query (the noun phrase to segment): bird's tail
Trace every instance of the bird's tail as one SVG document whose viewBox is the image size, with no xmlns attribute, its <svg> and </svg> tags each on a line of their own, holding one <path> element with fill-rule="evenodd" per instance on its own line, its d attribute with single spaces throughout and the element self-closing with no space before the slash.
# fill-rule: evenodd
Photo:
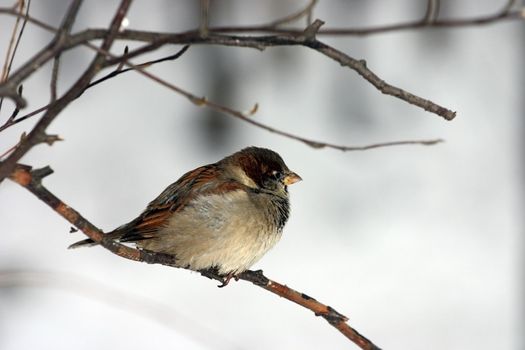
<svg viewBox="0 0 525 350">
<path fill-rule="evenodd" d="M 70 249 L 74 249 L 82 247 L 86 247 L 98 245 L 98 243 L 94 242 L 92 239 L 88 238 L 89 239 L 85 239 L 72 244 L 67 248 Z"/>
<path fill-rule="evenodd" d="M 109 239 L 120 241 L 120 239 L 126 230 L 128 225 L 124 225 L 110 232 L 105 234 L 105 236 L 111 238 Z M 82 247 L 89 247 L 98 245 L 99 243 L 96 242 L 89 238 L 74 243 L 69 246 L 68 249 L 74 249 Z"/>
</svg>

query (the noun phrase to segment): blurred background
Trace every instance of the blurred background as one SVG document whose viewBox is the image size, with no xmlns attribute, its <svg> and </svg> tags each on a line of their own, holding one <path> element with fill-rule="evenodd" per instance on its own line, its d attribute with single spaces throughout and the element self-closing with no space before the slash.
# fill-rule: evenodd
<svg viewBox="0 0 525 350">
<path fill-rule="evenodd" d="M 298 47 L 269 48 L 262 52 L 245 48 L 192 46 L 180 59 L 152 66 L 149 71 L 193 93 L 241 110 L 260 104 L 255 120 L 316 140 L 347 145 L 357 145 L 396 140 L 443 138 L 447 142 L 434 146 L 405 146 L 346 153 L 328 149 L 317 150 L 197 106 L 171 91 L 131 71 L 87 91 L 55 120 L 47 132 L 61 135 L 65 142 L 35 147 L 22 161 L 35 167 L 50 165 L 56 172 L 43 181 L 50 190 L 100 228 L 108 231 L 138 215 L 164 188 L 188 170 L 215 161 L 246 146 L 255 145 L 276 150 L 305 181 L 291 187 L 292 214 L 280 243 L 255 266 L 269 277 L 327 303 L 350 318 L 349 323 L 383 349 L 524 349 L 523 324 L 523 169 L 524 23 L 516 20 L 458 29 L 407 30 L 362 37 L 319 37 L 357 59 L 366 59 L 369 68 L 389 83 L 457 111 L 457 119 L 449 122 L 376 90 L 354 72 L 310 49 Z M 171 349 L 357 349 L 319 317 L 246 282 L 236 282 L 221 290 L 214 282 L 188 271 L 127 261 L 100 248 L 67 250 L 68 245 L 84 237 L 79 233 L 69 234 L 70 225 L 26 190 L 7 180 L 0 184 L 0 349 L 98 349 L 160 347 Z M 424 13 L 426 1 L 329 1 L 319 1 L 312 16 L 326 21 L 326 27 L 370 27 L 418 19 Z M 198 1 L 134 1 L 128 17 L 132 29 L 173 32 L 197 28 L 199 15 Z M 213 1 L 210 10 L 211 26 L 263 24 L 298 10 L 306 2 L 288 1 Z M 442 1 L 440 18 L 464 18 L 497 13 L 507 1 Z M 107 26 L 117 6 L 117 1 L 84 2 L 73 31 Z M 29 112 L 48 103 L 51 63 L 23 83 Z M 63 54 L 58 93 L 64 92 L 89 62 L 93 53 L 84 47 Z M 50 41 L 52 35 L 28 23 L 14 63 L 14 70 Z M 57 27 L 67 7 L 63 0 L 32 1 L 30 14 Z M 22 132 L 31 130 L 35 117 L 0 133 L 0 153 L 15 145 Z M 4 57 L 15 19 L 5 15 L 0 16 L 0 51 Z M 167 46 L 135 63 L 175 53 L 181 47 Z M 8 118 L 14 105 L 4 100 L 0 124 Z M 141 44 L 119 42 L 113 52 L 120 53 L 126 43 L 133 49 Z M 0 0 L 1 6 L 11 6 L 14 1 Z"/>
</svg>

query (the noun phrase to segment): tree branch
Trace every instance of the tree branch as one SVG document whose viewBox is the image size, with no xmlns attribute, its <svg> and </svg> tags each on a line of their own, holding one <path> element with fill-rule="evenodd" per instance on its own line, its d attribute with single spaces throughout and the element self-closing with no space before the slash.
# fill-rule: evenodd
<svg viewBox="0 0 525 350">
<path fill-rule="evenodd" d="M 309 1 L 306 6 L 302 9 L 295 13 L 293 13 L 282 18 L 272 21 L 269 25 L 269 26 L 274 27 L 276 27 L 296 21 L 306 16 L 309 18 L 318 0 L 309 0 Z M 308 20 L 306 24 L 310 24 Z"/>
<path fill-rule="evenodd" d="M 93 240 L 116 255 L 127 259 L 154 264 L 160 264 L 175 267 L 176 257 L 169 255 L 131 248 L 109 239 L 102 231 L 92 224 L 79 213 L 61 200 L 43 186 L 42 179 L 53 172 L 49 167 L 33 170 L 29 167 L 24 165 L 17 165 L 10 179 L 24 187 L 50 207 L 61 216 Z M 381 350 L 377 346 L 350 326 L 347 322 L 348 318 L 331 307 L 326 305 L 307 295 L 268 278 L 260 271 L 246 271 L 238 277 L 301 306 L 313 312 L 316 316 L 320 316 L 347 338 L 364 350 Z M 201 271 L 202 275 L 222 282 L 224 278 L 212 270 Z"/>
<path fill-rule="evenodd" d="M 125 62 L 128 66 L 132 67 L 128 60 L 136 55 L 154 50 L 166 44 L 201 44 L 243 47 L 252 47 L 260 49 L 276 46 L 303 46 L 313 49 L 345 66 L 355 71 L 383 93 L 393 96 L 442 117 L 447 120 L 451 120 L 455 117 L 456 113 L 427 99 L 422 98 L 385 82 L 367 67 L 364 60 L 356 59 L 316 39 L 305 37 L 304 30 L 297 32 L 283 31 L 284 35 L 258 36 L 239 36 L 223 35 L 215 33 L 210 28 L 208 36 L 203 37 L 198 30 L 175 34 L 141 31 L 125 31 L 118 34 L 118 38 L 123 39 L 149 42 L 150 44 L 134 52 L 133 51 L 122 57 L 120 62 Z M 65 50 L 81 44 L 94 48 L 89 42 L 89 40 L 104 38 L 108 35 L 107 30 L 87 30 L 71 37 L 62 49 Z M 0 86 L 0 95 L 5 94 L 12 98 L 11 94 L 12 81 L 20 83 L 29 73 L 23 67 L 10 78 L 8 87 Z M 39 61 L 47 59 L 44 51 L 34 59 Z M 153 79 L 151 74 L 143 74 L 158 82 L 160 79 Z M 115 57 L 107 52 L 104 53 L 111 57 Z M 318 35 L 323 31 L 319 30 Z M 180 93 L 177 89 L 172 89 Z"/>
<path fill-rule="evenodd" d="M 15 109 L 12 115 L 4 124 L 0 126 L 0 132 L 1 132 L 10 127 L 36 115 L 48 109 L 54 101 L 52 98 L 50 103 L 15 119 L 16 115 L 20 112 L 18 108 Z M 114 71 L 94 81 L 90 82 L 81 94 L 77 98 L 81 96 L 86 90 L 107 80 L 119 75 L 133 70 L 132 68 L 122 69 L 122 64 L 120 64 Z M 190 45 L 186 45 L 180 50 L 174 54 L 164 57 L 139 64 L 136 66 L 145 68 L 161 62 L 169 61 L 177 59 L 185 53 Z M 109 59 L 103 66 L 109 66 L 115 64 L 108 64 Z M 53 69 L 53 75 L 57 73 Z M 21 88 L 18 89 L 21 95 Z M 52 90 L 53 92 L 53 85 Z"/>
<path fill-rule="evenodd" d="M 427 25 L 431 24 L 436 21 L 439 14 L 440 4 L 440 0 L 427 0 L 427 6 L 425 14 L 422 21 Z"/>
<path fill-rule="evenodd" d="M 16 162 L 34 146 L 39 143 L 46 141 L 45 130 L 61 111 L 65 108 L 87 87 L 91 80 L 101 69 L 105 60 L 105 55 L 98 52 L 87 69 L 66 93 L 59 99 L 52 103 L 43 116 L 27 136 L 14 151 L 10 154 L 6 160 L 0 163 L 0 183 L 6 177 L 10 175 L 15 168 Z M 122 0 L 122 1 L 111 23 L 110 28 L 101 46 L 101 50 L 108 51 L 116 37 L 121 23 L 130 5 L 131 0 Z M 66 29 L 72 24 L 80 6 L 81 0 L 75 0 L 71 5 L 66 15 L 62 25 Z M 62 30 L 57 33 L 58 42 L 62 42 Z M 13 83 L 10 78 L 6 83 L 8 87 Z"/>
<path fill-rule="evenodd" d="M 108 59 L 105 65 L 125 64 L 139 73 L 182 95 L 198 106 L 205 106 L 219 112 L 236 118 L 262 129 L 303 143 L 314 148 L 330 148 L 342 151 L 360 151 L 383 147 L 414 144 L 425 145 L 433 145 L 443 141 L 439 139 L 422 140 L 394 141 L 361 146 L 341 145 L 314 140 L 277 129 L 252 119 L 252 112 L 247 114 L 242 112 L 195 95 L 146 71 L 144 65 L 135 65 L 128 60 L 138 55 L 148 52 L 168 43 L 174 44 L 180 41 L 198 43 L 217 43 L 235 46 L 243 43 L 247 46 L 257 46 L 265 44 L 268 46 L 301 45 L 312 48 L 335 60 L 341 64 L 352 68 L 384 93 L 398 97 L 432 112 L 443 116 L 449 120 L 456 116 L 454 112 L 386 83 L 366 67 L 365 61 L 359 61 L 315 39 L 315 31 L 319 30 L 322 21 L 316 21 L 305 30 L 302 35 L 295 38 L 289 37 L 253 37 L 211 36 L 204 39 L 195 32 L 191 34 L 163 34 L 147 32 L 128 31 L 120 34 L 127 39 L 133 39 L 151 41 L 148 45 L 129 52 L 119 57 L 101 49 L 96 49 L 100 54 L 104 54 Z M 106 31 L 98 31 L 91 39 L 104 35 Z M 313 28 L 310 36 L 307 32 L 309 28 Z M 117 75 L 114 71 L 110 74 Z M 256 110 L 255 106 L 252 111 Z M 90 43 L 86 42 L 90 47 Z"/>
<path fill-rule="evenodd" d="M 205 38 L 208 34 L 209 20 L 209 7 L 210 5 L 209 0 L 200 0 L 200 14 L 199 31 L 199 35 Z"/>
<path fill-rule="evenodd" d="M 2 74 L 0 78 L 0 82 L 7 80 L 20 42 L 26 26 L 27 22 L 27 16 L 28 16 L 31 3 L 31 0 L 27 0 L 27 2 L 25 14 L 25 18 L 21 17 L 17 17 L 15 25 L 13 29 L 12 35 L 6 55 L 5 63 L 2 70 Z M 16 43 L 14 40 L 19 22 L 23 18 L 23 22 L 19 33 L 16 38 Z M 23 9 L 25 4 L 24 0 L 19 0 L 19 12 L 21 13 Z M 1 111 L 4 99 L 3 95 L 0 99 L 0 111 Z"/>
<path fill-rule="evenodd" d="M 262 129 L 303 143 L 313 148 L 331 148 L 343 151 L 353 151 L 364 150 L 397 145 L 419 144 L 422 145 L 434 145 L 442 141 L 441 139 L 427 140 L 395 141 L 362 146 L 348 146 L 316 141 L 297 135 L 274 128 L 266 124 L 257 121 L 250 117 L 257 111 L 257 104 L 247 113 L 245 113 L 209 100 L 204 97 L 197 96 L 171 83 L 164 80 L 133 64 L 126 59 L 122 58 L 121 60 L 116 60 L 113 62 L 123 62 L 141 74 L 174 91 L 180 94 L 188 99 L 197 106 L 201 106 L 205 105 L 211 109 L 233 117 Z M 413 99 L 427 108 L 443 108 L 438 106 L 434 106 L 430 101 L 425 100 L 389 85 L 370 72 L 368 79 L 378 79 L 377 85 L 389 93 L 398 93 Z M 312 39 L 308 42 L 315 44 L 318 40 Z M 331 51 L 327 49 L 330 54 L 336 54 L 337 50 Z M 109 52 L 107 56 L 114 57 Z M 128 55 L 132 55 L 131 51 Z"/>
<path fill-rule="evenodd" d="M 510 6 L 506 6 L 502 11 L 488 15 L 468 18 L 448 19 L 444 19 L 431 21 L 417 20 L 370 27 L 340 27 L 326 28 L 318 32 L 319 36 L 365 36 L 382 34 L 399 31 L 429 29 L 433 28 L 440 29 L 454 29 L 466 27 L 494 24 L 507 20 L 523 20 L 524 16 L 522 10 L 511 11 L 510 9 L 515 1 L 509 1 Z M 232 26 L 210 27 L 209 31 L 215 33 L 252 33 L 256 32 L 265 33 L 270 33 L 282 35 L 298 35 L 303 30 L 299 28 L 287 28 L 275 27 L 270 23 L 265 25 L 255 26 Z"/>
</svg>

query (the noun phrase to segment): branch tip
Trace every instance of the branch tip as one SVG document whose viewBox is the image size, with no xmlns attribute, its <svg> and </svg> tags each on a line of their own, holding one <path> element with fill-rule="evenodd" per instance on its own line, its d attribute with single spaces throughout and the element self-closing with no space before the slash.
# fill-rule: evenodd
<svg viewBox="0 0 525 350">
<path fill-rule="evenodd" d="M 243 114 L 247 117 L 251 117 L 252 116 L 258 111 L 259 105 L 258 103 L 255 103 L 253 107 L 248 111 L 245 113 Z"/>
<path fill-rule="evenodd" d="M 304 143 L 308 146 L 315 149 L 322 149 L 328 146 L 327 145 L 327 144 L 320 142 L 313 141 L 309 140 L 303 140 Z"/>
<path fill-rule="evenodd" d="M 30 173 L 33 179 L 33 180 L 38 182 L 42 180 L 44 178 L 54 173 L 53 169 L 49 166 L 45 166 L 45 167 L 33 170 Z"/>
<path fill-rule="evenodd" d="M 307 26 L 303 33 L 303 35 L 306 41 L 310 41 L 315 40 L 316 35 L 320 29 L 325 23 L 325 22 L 317 18 L 314 22 Z"/>
<path fill-rule="evenodd" d="M 208 101 L 206 97 L 196 97 L 193 96 L 189 97 L 190 101 L 196 105 L 197 106 L 203 106 L 208 104 Z"/>
<path fill-rule="evenodd" d="M 17 109 L 22 109 L 26 107 L 27 107 L 27 100 L 17 93 L 6 92 L 5 96 L 12 99 L 15 103 Z"/>
<path fill-rule="evenodd" d="M 42 136 L 37 138 L 37 142 L 35 143 L 45 143 L 51 146 L 56 142 L 59 141 L 63 141 L 63 140 L 59 135 L 51 134 L 45 134 L 45 132 Z"/>
</svg>

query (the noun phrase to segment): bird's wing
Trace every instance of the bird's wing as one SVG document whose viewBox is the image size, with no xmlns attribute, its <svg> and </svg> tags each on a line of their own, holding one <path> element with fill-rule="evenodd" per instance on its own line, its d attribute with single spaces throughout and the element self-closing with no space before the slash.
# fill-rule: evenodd
<svg viewBox="0 0 525 350">
<path fill-rule="evenodd" d="M 178 180 L 166 188 L 156 199 L 151 202 L 143 213 L 133 221 L 118 228 L 115 231 L 121 242 L 131 242 L 154 238 L 158 230 L 166 225 L 169 219 L 174 212 L 181 211 L 198 196 L 203 195 L 219 194 L 240 189 L 246 189 L 246 186 L 232 179 L 223 179 L 220 175 L 220 171 L 215 163 L 197 168 L 185 174 Z"/>
</svg>

